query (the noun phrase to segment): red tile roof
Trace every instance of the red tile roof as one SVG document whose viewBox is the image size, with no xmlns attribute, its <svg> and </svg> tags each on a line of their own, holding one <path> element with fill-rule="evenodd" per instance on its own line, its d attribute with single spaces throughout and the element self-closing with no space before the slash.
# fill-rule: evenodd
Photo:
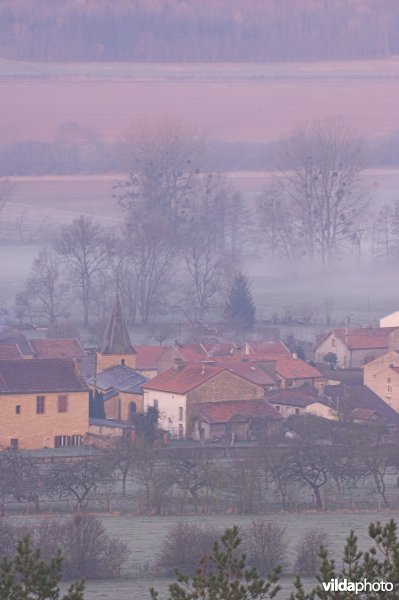
<svg viewBox="0 0 399 600">
<path fill-rule="evenodd" d="M 276 373 L 284 379 L 308 379 L 323 378 L 324 376 L 319 370 L 300 359 L 288 358 L 279 358 L 276 362 Z"/>
<path fill-rule="evenodd" d="M 77 373 L 72 361 L 62 360 L 38 359 L 22 359 L 20 360 L 0 360 L 0 395 L 19 393 L 23 394 L 36 393 L 88 391 L 88 387 L 82 378 Z"/>
<path fill-rule="evenodd" d="M 162 391 L 179 394 L 185 394 L 225 370 L 224 367 L 212 365 L 189 364 L 184 366 L 179 370 L 172 368 L 160 374 L 142 385 L 143 389 L 148 389 Z"/>
<path fill-rule="evenodd" d="M 372 417 L 375 416 L 380 417 L 380 416 L 376 410 L 369 409 L 363 408 L 357 408 L 351 411 L 353 412 L 351 413 L 353 418 L 359 420 L 368 420 Z"/>
<path fill-rule="evenodd" d="M 266 400 L 237 400 L 235 401 L 211 402 L 196 405 L 197 414 L 204 420 L 210 423 L 228 423 L 232 418 L 267 417 L 278 420 L 282 418 L 278 411 L 271 406 Z"/>
<path fill-rule="evenodd" d="M 167 348 L 163 346 L 155 346 L 135 345 L 135 349 L 137 353 L 136 360 L 136 368 L 140 370 L 151 369 L 157 369 L 157 361 L 159 357 Z"/>
<path fill-rule="evenodd" d="M 0 359 L 8 359 L 6 360 L 15 359 L 19 359 L 23 358 L 23 357 L 17 345 L 18 344 L 0 344 Z"/>
<path fill-rule="evenodd" d="M 345 328 L 335 329 L 322 338 L 318 345 L 332 334 L 333 334 L 343 342 L 350 350 L 361 349 L 381 349 L 388 348 L 389 335 L 398 328 L 394 327 L 376 328 L 364 328 L 350 328 L 347 335 Z"/>
<path fill-rule="evenodd" d="M 84 350 L 80 343 L 77 339 L 69 338 L 60 338 L 56 339 L 31 339 L 30 342 L 35 352 L 35 358 L 44 359 L 78 358 L 85 356 Z"/>
<path fill-rule="evenodd" d="M 247 362 L 232 362 L 234 361 L 226 362 L 217 360 L 216 364 L 223 367 L 255 384 L 263 386 L 269 386 L 275 384 L 275 380 L 263 369 L 255 363 Z"/>
</svg>

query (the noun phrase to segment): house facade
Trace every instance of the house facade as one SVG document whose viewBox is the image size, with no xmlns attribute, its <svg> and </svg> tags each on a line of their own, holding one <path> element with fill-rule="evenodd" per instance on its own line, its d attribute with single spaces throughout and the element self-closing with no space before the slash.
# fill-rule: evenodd
<svg viewBox="0 0 399 600">
<path fill-rule="evenodd" d="M 254 383 L 220 366 L 214 365 L 189 364 L 185 365 L 180 364 L 143 384 L 144 394 L 144 410 L 153 405 L 160 411 L 160 427 L 169 432 L 172 437 L 190 437 L 192 433 L 192 425 L 197 415 L 198 408 L 202 403 L 213 402 L 264 399 L 264 390 L 262 386 Z"/>
<path fill-rule="evenodd" d="M 390 406 L 397 412 L 399 412 L 399 352 L 392 351 L 385 354 L 379 358 L 366 365 L 363 370 L 364 378 L 364 385 L 371 390 L 380 398 Z"/>
<path fill-rule="evenodd" d="M 44 359 L 0 360 L 0 401 L 1 405 L 0 428 L 0 446 L 18 449 L 33 449 L 80 445 L 89 427 L 89 389 L 72 361 Z"/>
<path fill-rule="evenodd" d="M 315 348 L 315 358 L 317 362 L 323 363 L 327 355 L 331 353 L 336 356 L 336 366 L 340 368 L 352 368 L 361 367 L 366 364 L 385 354 L 388 350 L 389 346 L 390 335 L 395 328 L 386 327 L 382 328 L 344 328 L 331 331 L 319 341 Z"/>
</svg>

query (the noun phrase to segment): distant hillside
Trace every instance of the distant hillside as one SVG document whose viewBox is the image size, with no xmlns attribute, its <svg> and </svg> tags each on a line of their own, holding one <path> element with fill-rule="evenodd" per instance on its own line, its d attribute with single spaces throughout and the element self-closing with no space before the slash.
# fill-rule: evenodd
<svg viewBox="0 0 399 600">
<path fill-rule="evenodd" d="M 386 57 L 399 54 L 399 2 L 395 0 L 134 0 L 58 0 L 54 2 L 39 0 L 2 0 L 0 7 L 0 55 L 10 59 L 45 61 L 112 61 L 159 62 L 250 62 L 308 60 L 336 60 Z"/>
</svg>

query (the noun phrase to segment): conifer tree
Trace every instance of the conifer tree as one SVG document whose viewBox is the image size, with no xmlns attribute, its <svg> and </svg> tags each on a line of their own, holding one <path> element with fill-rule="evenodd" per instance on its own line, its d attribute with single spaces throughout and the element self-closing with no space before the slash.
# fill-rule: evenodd
<svg viewBox="0 0 399 600">
<path fill-rule="evenodd" d="M 255 321 L 255 305 L 250 288 L 248 280 L 242 273 L 238 273 L 234 278 L 225 306 L 224 315 L 226 321 L 233 329 L 240 331 L 248 331 L 253 328 Z"/>
<path fill-rule="evenodd" d="M 62 597 L 58 585 L 62 576 L 62 560 L 60 552 L 48 562 L 41 559 L 40 551 L 32 549 L 30 539 L 27 535 L 17 546 L 15 556 L 12 560 L 4 557 L 0 565 L 0 600 L 84 600 L 83 592 L 84 588 L 83 582 L 73 583 Z"/>
<path fill-rule="evenodd" d="M 275 598 L 280 588 L 278 584 L 280 569 L 278 568 L 265 579 L 260 577 L 255 568 L 250 569 L 246 567 L 246 555 L 238 555 L 237 550 L 240 544 L 237 526 L 225 531 L 221 538 L 220 542 L 216 542 L 210 556 L 206 556 L 202 559 L 195 576 L 191 579 L 177 571 L 177 582 L 170 585 L 168 600 L 260 600 L 270 600 Z M 152 600 L 160 599 L 158 593 L 152 589 L 151 594 Z"/>
</svg>

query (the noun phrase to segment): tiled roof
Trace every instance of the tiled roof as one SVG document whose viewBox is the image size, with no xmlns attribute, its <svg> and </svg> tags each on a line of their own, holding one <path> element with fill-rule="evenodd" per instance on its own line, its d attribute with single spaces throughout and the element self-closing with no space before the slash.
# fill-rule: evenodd
<svg viewBox="0 0 399 600">
<path fill-rule="evenodd" d="M 146 382 L 142 388 L 179 394 L 184 394 L 197 387 L 206 381 L 225 370 L 222 366 L 194 364 L 189 364 L 183 366 L 180 370 L 172 368 L 160 374 L 154 378 Z"/>
<path fill-rule="evenodd" d="M 389 426 L 399 426 L 399 414 L 395 411 L 385 402 L 371 390 L 367 387 L 363 385 L 353 386 L 347 386 L 344 384 L 333 386 L 325 386 L 324 393 L 335 400 L 336 404 L 339 402 L 342 409 L 346 408 L 352 410 L 359 408 L 366 409 L 374 411 L 380 415 L 385 424 Z"/>
<path fill-rule="evenodd" d="M 260 366 L 255 363 L 247 362 L 223 362 L 217 359 L 216 364 L 223 367 L 232 372 L 258 385 L 265 386 L 269 386 L 275 384 L 275 380 Z"/>
<path fill-rule="evenodd" d="M 72 361 L 43 359 L 22 359 L 20 360 L 0 360 L 0 394 L 15 393 L 38 393 L 87 391 L 88 387 L 84 381 L 77 373 Z"/>
<path fill-rule="evenodd" d="M 363 408 L 356 408 L 351 413 L 353 418 L 359 420 L 368 420 L 373 416 L 379 416 L 377 412 L 377 411 L 369 409 Z"/>
<path fill-rule="evenodd" d="M 205 343 L 201 344 L 202 347 L 207 356 L 212 357 L 221 357 L 231 355 L 235 353 L 236 349 L 235 345 L 229 342 L 217 342 L 213 343 Z"/>
<path fill-rule="evenodd" d="M 98 373 L 94 383 L 94 376 L 87 381 L 92 386 L 95 384 L 98 389 L 105 391 L 113 389 L 123 392 L 139 394 L 143 393 L 141 385 L 149 379 L 137 371 L 128 367 L 121 365 L 116 365 Z"/>
<path fill-rule="evenodd" d="M 83 357 L 85 354 L 84 350 L 80 343 L 77 339 L 69 338 L 60 338 L 56 339 L 32 339 L 30 342 L 35 352 L 35 358 L 45 359 L 48 358 L 60 359 L 65 358 L 74 358 Z"/>
<path fill-rule="evenodd" d="M 284 405 L 304 408 L 312 403 L 320 401 L 319 395 L 317 390 L 310 386 L 304 387 L 286 390 L 281 390 L 267 393 L 267 398 L 270 403 L 274 405 Z"/>
<path fill-rule="evenodd" d="M 323 378 L 324 376 L 319 370 L 300 359 L 288 358 L 283 357 L 276 360 L 276 373 L 284 379 L 306 379 Z"/>
<path fill-rule="evenodd" d="M 266 400 L 236 400 L 234 401 L 210 402 L 197 405 L 197 414 L 204 420 L 210 423 L 228 423 L 232 418 L 267 417 L 278 420 L 282 418 L 278 411 L 271 406 Z"/>
<path fill-rule="evenodd" d="M 8 359 L 6 360 L 15 359 L 19 359 L 23 358 L 18 346 L 15 344 L 0 344 L 0 359 Z"/>
<path fill-rule="evenodd" d="M 157 361 L 160 355 L 165 351 L 166 347 L 162 346 L 155 346 L 135 345 L 135 349 L 137 353 L 136 360 L 136 368 L 140 370 L 151 369 L 157 369 Z"/>
<path fill-rule="evenodd" d="M 329 332 L 321 341 L 318 345 L 328 337 L 333 334 L 343 342 L 350 350 L 361 349 L 375 349 L 388 348 L 389 335 L 398 328 L 394 327 L 376 328 L 370 327 L 366 328 L 350 328 L 347 335 L 345 328 L 339 328 Z"/>
<path fill-rule="evenodd" d="M 12 331 L 14 330 L 6 330 L 1 333 L 0 338 L 0 344 L 13 345 L 17 345 L 20 351 L 23 356 L 34 356 L 34 351 L 29 341 L 23 333 Z"/>
</svg>

